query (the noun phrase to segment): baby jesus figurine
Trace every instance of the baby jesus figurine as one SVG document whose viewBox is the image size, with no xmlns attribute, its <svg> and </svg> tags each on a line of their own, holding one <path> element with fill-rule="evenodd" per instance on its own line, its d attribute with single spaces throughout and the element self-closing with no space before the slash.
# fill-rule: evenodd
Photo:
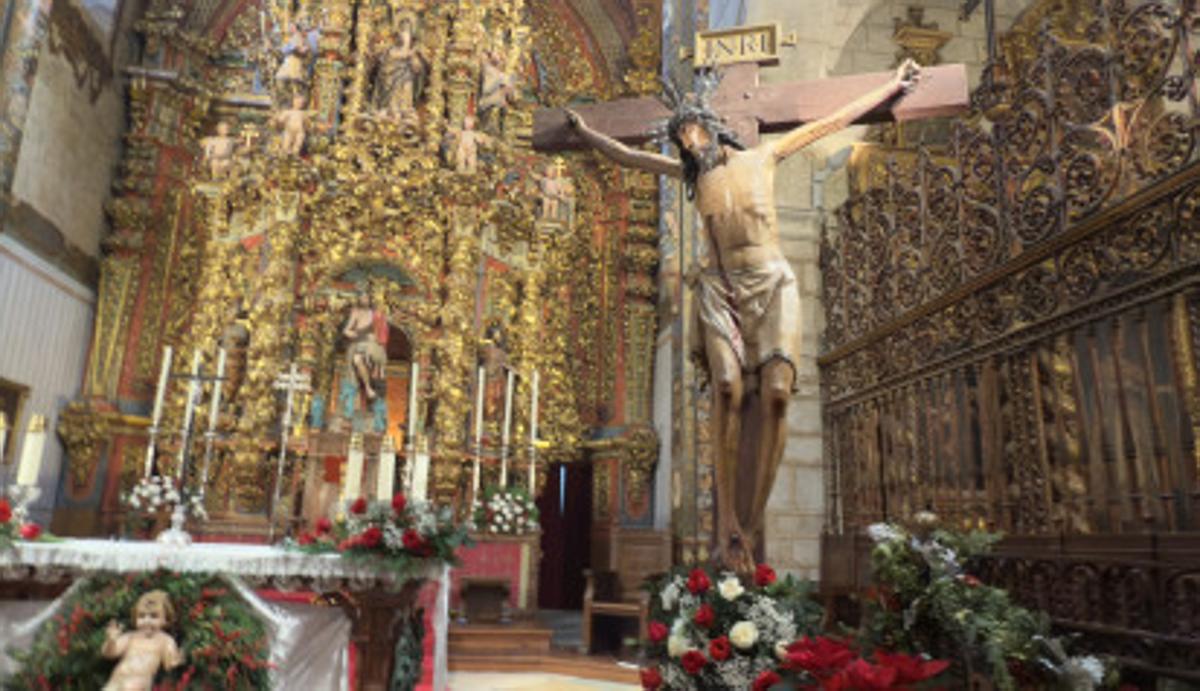
<svg viewBox="0 0 1200 691">
<path fill-rule="evenodd" d="M 107 637 L 101 651 L 104 657 L 120 659 L 103 691 L 151 691 L 155 676 L 161 667 L 169 671 L 183 663 L 182 655 L 173 638 L 163 631 L 173 617 L 173 610 L 165 591 L 155 590 L 144 594 L 137 600 L 133 611 L 136 630 L 132 632 L 122 632 L 121 625 L 114 621 L 109 623 L 106 633 Z"/>
</svg>

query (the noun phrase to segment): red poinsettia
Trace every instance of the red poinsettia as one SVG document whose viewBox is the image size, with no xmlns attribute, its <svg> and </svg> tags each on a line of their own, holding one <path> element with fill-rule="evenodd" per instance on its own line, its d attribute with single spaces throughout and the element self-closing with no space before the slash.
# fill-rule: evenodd
<svg viewBox="0 0 1200 691">
<path fill-rule="evenodd" d="M 696 650 L 689 650 L 682 655 L 681 659 L 681 663 L 687 673 L 691 675 L 697 675 L 706 665 L 708 661 L 700 651 Z"/>
<path fill-rule="evenodd" d="M 812 638 L 806 637 L 788 646 L 783 668 L 790 670 L 804 670 L 818 678 L 826 678 L 847 665 L 855 656 L 847 643 L 823 636 Z"/>
<path fill-rule="evenodd" d="M 0 498 L 0 523 L 8 523 L 12 517 L 12 509 L 9 500 L 5 498 Z"/>
<path fill-rule="evenodd" d="M 381 529 L 377 526 L 370 526 L 361 534 L 361 545 L 367 548 L 373 548 L 377 547 L 382 543 L 383 533 Z"/>
<path fill-rule="evenodd" d="M 829 679 L 825 680 L 824 687 L 825 691 L 839 691 L 843 690 L 866 691 L 885 690 L 892 689 L 897 679 L 897 671 L 893 668 L 873 665 L 861 658 L 856 658 L 837 674 Z"/>
<path fill-rule="evenodd" d="M 767 691 L 773 686 L 780 683 L 782 680 L 779 674 L 770 670 L 766 670 L 759 674 L 752 684 L 751 691 Z"/>
<path fill-rule="evenodd" d="M 367 506 L 367 500 L 363 497 L 358 497 L 351 505 L 349 509 L 351 513 L 360 515 L 366 512 Z"/>
<path fill-rule="evenodd" d="M 690 572 L 687 582 L 687 587 L 692 594 L 697 595 L 704 593 L 711 587 L 711 581 L 706 573 L 703 569 L 697 568 Z"/>
<path fill-rule="evenodd" d="M 297 539 L 298 544 L 303 546 L 310 545 L 315 541 L 315 536 L 311 533 L 306 531 L 306 532 L 301 533 Z"/>
<path fill-rule="evenodd" d="M 730 656 L 732 651 L 730 642 L 727 636 L 721 636 L 712 640 L 709 645 L 709 654 L 712 659 L 719 662 L 727 660 Z"/>
<path fill-rule="evenodd" d="M 315 526 L 316 534 L 319 535 L 325 535 L 331 532 L 333 527 L 332 521 L 326 517 L 322 517 L 317 522 Z"/>
<path fill-rule="evenodd" d="M 909 684 L 921 682 L 934 677 L 938 675 L 948 668 L 950 663 L 944 660 L 930 660 L 914 655 L 909 655 L 901 653 L 891 654 L 884 651 L 876 651 L 875 656 L 876 661 L 879 665 L 896 670 L 896 684 Z"/>
<path fill-rule="evenodd" d="M 22 525 L 19 530 L 19 533 L 22 538 L 26 540 L 36 540 L 41 535 L 42 531 L 41 527 L 35 523 L 28 523 Z"/>
<path fill-rule="evenodd" d="M 407 503 L 406 498 L 403 494 L 398 493 L 393 496 L 391 504 L 394 513 L 398 515 L 403 513 Z"/>
<path fill-rule="evenodd" d="M 773 568 L 766 564 L 757 564 L 755 571 L 754 580 L 756 585 L 760 587 L 766 587 L 776 582 L 777 576 Z"/>
<path fill-rule="evenodd" d="M 662 676 L 657 668 L 646 668 L 640 670 L 640 678 L 643 689 L 647 691 L 654 691 L 661 687 L 663 680 Z"/>
<path fill-rule="evenodd" d="M 648 626 L 648 636 L 650 641 L 654 643 L 659 643 L 665 639 L 666 639 L 669 634 L 669 628 L 664 624 L 657 621 L 651 621 Z"/>
<path fill-rule="evenodd" d="M 694 623 L 698 626 L 706 629 L 711 627 L 715 621 L 715 612 L 710 604 L 704 603 L 697 610 L 693 618 Z"/>
</svg>

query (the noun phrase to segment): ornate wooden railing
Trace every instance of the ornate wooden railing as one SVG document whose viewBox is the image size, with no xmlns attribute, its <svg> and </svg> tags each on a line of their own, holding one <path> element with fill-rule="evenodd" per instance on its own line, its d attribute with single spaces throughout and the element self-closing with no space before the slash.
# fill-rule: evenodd
<svg viewBox="0 0 1200 691">
<path fill-rule="evenodd" d="M 1062 624 L 1090 634 L 1096 645 L 1146 669 L 1187 675 L 1200 667 L 1200 388 L 1196 374 L 1200 337 L 1200 163 L 1196 163 L 1196 50 L 1200 11 L 1189 2 L 1077 1 L 1035 2 L 1004 39 L 1004 54 L 974 95 L 976 113 L 950 125 L 949 147 L 941 151 L 859 148 L 851 160 L 851 194 L 823 243 L 823 269 L 827 316 L 826 350 L 820 361 L 826 398 L 827 512 L 823 586 L 836 590 L 863 582 L 861 528 L 930 508 L 952 525 L 989 527 L 1012 535 L 993 566 L 996 579 L 1012 586 L 1025 602 L 1046 608 Z"/>
</svg>

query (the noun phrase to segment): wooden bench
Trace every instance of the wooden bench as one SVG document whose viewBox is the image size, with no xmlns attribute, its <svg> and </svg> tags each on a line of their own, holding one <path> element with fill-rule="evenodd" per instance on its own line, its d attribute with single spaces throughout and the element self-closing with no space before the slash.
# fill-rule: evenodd
<svg viewBox="0 0 1200 691">
<path fill-rule="evenodd" d="M 593 620 L 596 615 L 637 620 L 639 640 L 646 641 L 649 619 L 649 593 L 642 587 L 647 580 L 663 575 L 671 567 L 671 535 L 665 531 L 641 530 L 619 530 L 614 536 L 615 570 L 584 570 L 586 584 L 584 596 L 582 623 L 582 650 L 586 653 L 592 652 L 594 625 Z"/>
</svg>

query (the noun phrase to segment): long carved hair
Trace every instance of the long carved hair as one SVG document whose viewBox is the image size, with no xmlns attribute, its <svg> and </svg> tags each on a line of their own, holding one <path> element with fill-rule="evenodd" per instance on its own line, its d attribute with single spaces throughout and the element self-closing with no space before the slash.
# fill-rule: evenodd
<svg viewBox="0 0 1200 691">
<path fill-rule="evenodd" d="M 696 181 L 705 168 L 702 161 L 682 144 L 680 132 L 685 125 L 693 123 L 703 127 L 709 135 L 718 152 L 721 145 L 726 145 L 739 150 L 744 150 L 744 145 L 739 141 L 735 132 L 726 125 L 724 120 L 712 107 L 711 98 L 719 86 L 722 75 L 716 68 L 710 67 L 698 71 L 694 80 L 695 94 L 688 94 L 672 79 L 662 79 L 663 93 L 660 99 L 672 112 L 671 116 L 656 123 L 650 131 L 653 141 L 661 145 L 670 142 L 678 149 L 683 169 L 683 178 L 688 199 L 694 199 Z"/>
</svg>

